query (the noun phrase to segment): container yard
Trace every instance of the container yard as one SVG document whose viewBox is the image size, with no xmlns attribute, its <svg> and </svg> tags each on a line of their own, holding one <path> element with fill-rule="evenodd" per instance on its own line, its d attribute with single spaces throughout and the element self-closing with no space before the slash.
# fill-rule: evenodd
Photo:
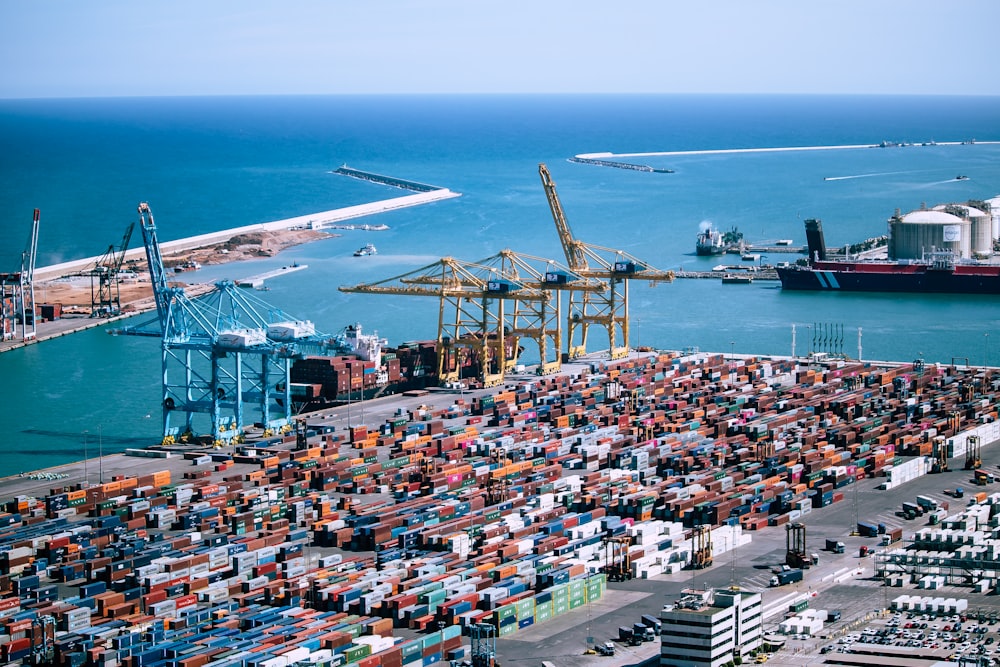
<svg viewBox="0 0 1000 667">
<path fill-rule="evenodd" d="M 789 530 L 846 505 L 845 496 L 865 481 L 894 494 L 954 457 L 977 458 L 994 440 L 999 381 L 992 369 L 915 364 L 880 364 L 663 352 L 617 361 L 597 360 L 565 367 L 559 376 L 518 376 L 497 389 L 372 400 L 364 426 L 316 414 L 303 417 L 294 431 L 218 449 L 160 448 L 103 461 L 98 484 L 77 475 L 48 482 L 11 477 L 0 482 L 0 659 L 7 662 L 102 667 L 340 665 L 400 667 L 466 660 L 482 666 L 504 661 L 505 640 L 587 622 L 612 608 L 613 597 L 628 599 L 637 582 L 675 577 L 690 567 L 712 567 L 712 557 L 759 542 L 778 545 Z M 958 573 L 932 571 L 924 553 L 961 544 L 963 558 L 996 548 L 967 535 L 970 523 L 993 521 L 990 504 L 916 535 L 915 551 L 879 553 L 880 570 L 895 583 L 914 576 L 930 588 L 958 583 Z M 870 532 L 895 540 L 897 530 L 863 514 L 840 534 Z M 996 586 L 996 571 L 972 583 L 980 593 Z"/>
</svg>

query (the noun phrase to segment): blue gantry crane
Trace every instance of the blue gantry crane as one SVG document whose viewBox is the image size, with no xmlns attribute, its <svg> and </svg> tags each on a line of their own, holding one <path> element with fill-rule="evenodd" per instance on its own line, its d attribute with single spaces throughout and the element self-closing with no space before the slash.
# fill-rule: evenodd
<svg viewBox="0 0 1000 667">
<path fill-rule="evenodd" d="M 218 445 L 241 440 L 246 428 L 256 424 L 265 430 L 265 434 L 290 431 L 293 417 L 289 383 L 292 361 L 306 354 L 337 353 L 347 349 L 342 337 L 333 337 L 317 332 L 312 322 L 292 317 L 229 281 L 216 282 L 212 291 L 198 298 L 189 298 L 183 288 L 169 283 L 162 261 L 155 222 L 149 204 L 142 202 L 138 209 L 155 302 L 159 329 L 146 329 L 145 325 L 120 329 L 113 333 L 159 336 L 162 344 L 162 412 L 164 445 L 187 441 L 206 434 L 203 422 L 208 419 L 212 441 Z"/>
</svg>

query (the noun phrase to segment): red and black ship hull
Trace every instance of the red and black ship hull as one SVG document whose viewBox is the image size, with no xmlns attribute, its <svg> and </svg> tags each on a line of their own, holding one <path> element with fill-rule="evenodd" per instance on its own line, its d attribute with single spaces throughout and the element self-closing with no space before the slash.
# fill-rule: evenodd
<svg viewBox="0 0 1000 667">
<path fill-rule="evenodd" d="M 807 267 L 778 267 L 777 271 L 783 290 L 848 291 L 914 293 L 991 294 L 1000 294 L 1000 266 L 986 265 L 956 265 L 946 269 L 920 263 L 866 262 L 844 262 L 818 261 Z"/>
</svg>

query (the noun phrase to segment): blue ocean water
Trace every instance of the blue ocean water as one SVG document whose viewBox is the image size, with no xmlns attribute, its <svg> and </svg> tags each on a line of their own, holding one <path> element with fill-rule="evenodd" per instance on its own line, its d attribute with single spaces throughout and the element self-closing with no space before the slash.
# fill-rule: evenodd
<svg viewBox="0 0 1000 667">
<path fill-rule="evenodd" d="M 280 219 L 407 194 L 403 191 L 332 174 L 340 164 L 450 188 L 462 197 L 366 219 L 391 226 L 383 232 L 348 231 L 336 238 L 293 248 L 276 258 L 212 267 L 188 275 L 193 280 L 237 279 L 296 261 L 310 268 L 271 282 L 266 300 L 330 333 L 356 321 L 395 342 L 434 338 L 437 312 L 431 300 L 340 294 L 336 286 L 381 280 L 449 256 L 476 261 L 505 248 L 562 261 L 562 253 L 538 174 L 538 163 L 548 164 L 574 234 L 594 244 L 621 248 L 662 269 L 708 269 L 720 260 L 694 256 L 694 237 L 702 220 L 740 229 L 751 242 L 788 238 L 804 245 L 803 218 L 822 218 L 829 246 L 883 234 L 894 210 L 1000 195 L 1000 144 L 1000 102 L 994 97 L 695 96 L 361 96 L 345 97 L 175 98 L 0 101 L 0 271 L 15 269 L 29 232 L 31 209 L 41 208 L 39 265 L 102 254 L 136 218 L 136 203 L 150 202 L 162 241 L 253 223 Z M 650 288 L 639 282 L 632 286 L 632 345 L 789 355 L 794 324 L 800 354 L 816 322 L 842 327 L 847 354 L 866 359 L 1000 362 L 1000 304 L 995 297 L 784 293 L 772 282 L 726 287 L 716 281 L 682 280 Z M 0 355 L 0 407 L 8 433 L 0 447 L 0 469 L 11 471 L 49 466 L 83 457 L 83 430 L 110 452 L 158 441 L 159 350 L 155 339 L 110 337 L 101 328 Z M 672 174 L 647 173 L 570 163 L 573 154 L 596 152 L 700 151 L 718 149 L 965 141 L 974 137 L 976 144 L 832 150 L 650 156 L 633 160 L 675 170 Z M 379 255 L 358 260 L 350 253 L 368 240 L 378 245 Z M 591 348 L 607 345 L 593 333 Z"/>
</svg>

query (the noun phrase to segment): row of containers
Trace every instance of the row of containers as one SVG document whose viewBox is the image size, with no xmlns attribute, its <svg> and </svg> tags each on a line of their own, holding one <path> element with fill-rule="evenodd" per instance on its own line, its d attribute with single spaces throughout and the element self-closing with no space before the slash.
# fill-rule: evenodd
<svg viewBox="0 0 1000 667">
<path fill-rule="evenodd" d="M 175 484 L 165 470 L 90 487 L 55 489 L 44 499 L 20 497 L 7 503 L 0 543 L 0 612 L 7 655 L 68 641 L 66 664 L 180 664 L 177 656 L 136 659 L 160 638 L 144 639 L 151 623 L 182 643 L 265 606 L 383 619 L 379 637 L 397 626 L 428 633 L 440 625 L 464 630 L 486 623 L 505 635 L 525 626 L 577 608 L 605 591 L 602 570 L 617 565 L 642 578 L 677 569 L 690 559 L 690 527 L 709 524 L 718 550 L 748 539 L 742 529 L 780 525 L 843 497 L 842 487 L 894 463 L 907 438 L 949 436 L 958 426 L 950 413 L 959 401 L 988 417 L 990 382 L 976 384 L 954 369 L 899 369 L 840 363 L 803 369 L 789 361 L 663 356 L 593 368 L 582 376 L 537 379 L 472 402 L 396 416 L 377 429 L 354 428 L 344 434 L 318 420 L 309 425 L 304 444 L 282 438 L 246 445 L 231 458 L 214 453 L 215 472 Z M 609 563 L 606 539 L 628 536 L 628 558 Z M 126 648 L 107 641 L 109 627 L 140 638 Z M 283 659 L 266 643 L 255 651 L 262 661 Z M 250 472 L 229 473 L 231 461 L 255 466 Z M 197 667 L 201 642 L 195 642 L 187 667 Z M 77 596 L 59 596 L 65 586 L 77 586 Z"/>
</svg>

